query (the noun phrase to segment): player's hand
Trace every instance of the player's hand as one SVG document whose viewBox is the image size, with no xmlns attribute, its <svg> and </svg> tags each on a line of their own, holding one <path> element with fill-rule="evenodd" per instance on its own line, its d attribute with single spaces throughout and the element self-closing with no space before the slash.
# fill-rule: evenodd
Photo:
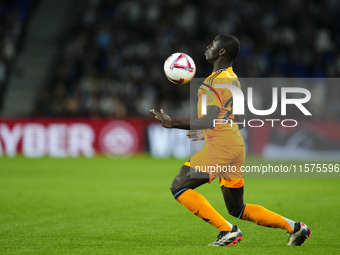
<svg viewBox="0 0 340 255">
<path fill-rule="evenodd" d="M 192 139 L 192 141 L 204 140 L 204 138 L 203 131 L 201 130 L 189 130 L 186 135 L 189 139 Z"/>
<path fill-rule="evenodd" d="M 174 123 L 170 117 L 161 109 L 161 113 L 160 113 L 153 109 L 150 110 L 150 111 L 160 123 L 163 127 L 168 128 L 172 128 L 174 127 Z"/>
</svg>

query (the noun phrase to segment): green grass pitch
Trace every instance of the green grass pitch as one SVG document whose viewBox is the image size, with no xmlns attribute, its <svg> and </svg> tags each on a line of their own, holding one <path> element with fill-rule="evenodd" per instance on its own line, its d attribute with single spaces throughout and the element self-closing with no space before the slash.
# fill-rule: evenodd
<svg viewBox="0 0 340 255">
<path fill-rule="evenodd" d="M 261 227 L 249 222 L 239 220 L 227 214 L 217 180 L 198 189 L 223 216 L 242 230 L 244 237 L 241 243 L 227 247 L 207 247 L 208 243 L 215 241 L 218 232 L 215 228 L 196 217 L 174 200 L 169 190 L 170 183 L 185 160 L 167 159 L 154 159 L 149 156 L 136 156 L 129 159 L 112 160 L 104 157 L 69 159 L 26 159 L 22 157 L 0 159 L 0 254 L 152 254 L 253 254 L 340 254 L 340 179 L 245 179 L 245 202 L 259 204 L 288 218 L 306 223 L 312 230 L 313 234 L 302 247 L 286 247 L 288 236 L 284 230 Z M 262 159 L 248 158 L 246 165 L 265 163 Z"/>
</svg>

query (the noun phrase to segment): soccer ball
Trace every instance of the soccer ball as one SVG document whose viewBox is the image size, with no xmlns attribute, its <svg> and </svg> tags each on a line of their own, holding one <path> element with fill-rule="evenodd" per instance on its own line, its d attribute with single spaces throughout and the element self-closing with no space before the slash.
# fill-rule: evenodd
<svg viewBox="0 0 340 255">
<path fill-rule="evenodd" d="M 194 76 L 196 71 L 196 67 L 194 62 L 192 58 L 188 55 L 184 53 L 173 53 L 172 55 L 167 58 L 164 64 L 164 72 L 169 81 L 176 84 L 185 84 L 189 82 Z"/>
</svg>

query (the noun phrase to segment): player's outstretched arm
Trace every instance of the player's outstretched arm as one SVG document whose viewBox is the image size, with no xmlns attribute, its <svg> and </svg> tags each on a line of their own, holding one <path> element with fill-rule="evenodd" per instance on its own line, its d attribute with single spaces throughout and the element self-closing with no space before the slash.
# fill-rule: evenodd
<svg viewBox="0 0 340 255">
<path fill-rule="evenodd" d="M 161 113 L 160 113 L 153 109 L 150 110 L 150 111 L 160 123 L 163 127 L 168 128 L 174 128 L 174 123 L 175 123 L 161 108 Z"/>
<path fill-rule="evenodd" d="M 156 110 L 152 109 L 150 111 L 160 123 L 163 127 L 168 128 L 175 128 L 189 130 L 194 130 L 213 129 L 214 127 L 214 119 L 217 119 L 220 111 L 220 108 L 216 106 L 208 106 L 207 109 L 207 114 L 201 118 L 192 120 L 180 121 L 173 121 L 161 108 L 161 113 L 157 112 Z"/>
</svg>

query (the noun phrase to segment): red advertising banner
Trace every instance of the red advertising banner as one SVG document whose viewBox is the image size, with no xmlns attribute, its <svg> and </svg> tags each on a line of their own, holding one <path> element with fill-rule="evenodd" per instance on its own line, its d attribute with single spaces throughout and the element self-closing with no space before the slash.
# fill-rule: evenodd
<svg viewBox="0 0 340 255">
<path fill-rule="evenodd" d="M 28 157 L 76 157 L 80 156 L 91 157 L 97 154 L 104 154 L 110 157 L 122 156 L 148 151 L 153 157 L 164 158 L 172 157 L 179 158 L 190 158 L 190 149 L 197 145 L 197 150 L 203 145 L 198 142 L 190 143 L 185 130 L 163 128 L 159 123 L 152 118 L 104 119 L 33 119 L 19 118 L 17 119 L 0 119 L 0 156 L 15 157 L 18 153 Z M 340 122 L 301 122 L 297 127 L 287 128 L 279 126 L 271 127 L 270 123 L 263 126 L 243 129 L 242 134 L 245 140 L 248 154 L 260 155 L 269 160 L 284 160 L 323 159 L 338 160 L 340 156 Z"/>
<path fill-rule="evenodd" d="M 141 118 L 135 118 L 133 119 L 108 120 L 100 119 L 0 119 L 0 156 L 5 155 L 13 157 L 20 153 L 27 157 L 40 157 L 44 156 L 59 157 L 76 157 L 80 155 L 90 157 L 98 153 L 102 153 L 109 156 L 134 154 L 145 150 L 145 136 L 147 121 Z"/>
<path fill-rule="evenodd" d="M 298 126 L 289 128 L 280 126 L 279 125 L 272 127 L 269 123 L 260 128 L 248 128 L 249 134 L 249 145 L 251 154 L 261 155 L 264 158 L 270 160 L 340 160 L 340 122 L 336 121 L 321 122 L 313 121 L 301 121 Z"/>
</svg>

